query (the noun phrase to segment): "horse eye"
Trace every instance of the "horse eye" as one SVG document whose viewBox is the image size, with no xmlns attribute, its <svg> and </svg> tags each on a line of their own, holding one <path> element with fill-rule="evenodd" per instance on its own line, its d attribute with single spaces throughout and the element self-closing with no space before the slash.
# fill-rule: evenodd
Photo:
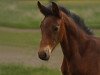
<svg viewBox="0 0 100 75">
<path fill-rule="evenodd" d="M 54 31 L 58 31 L 59 30 L 59 26 L 54 26 L 53 29 Z"/>
</svg>

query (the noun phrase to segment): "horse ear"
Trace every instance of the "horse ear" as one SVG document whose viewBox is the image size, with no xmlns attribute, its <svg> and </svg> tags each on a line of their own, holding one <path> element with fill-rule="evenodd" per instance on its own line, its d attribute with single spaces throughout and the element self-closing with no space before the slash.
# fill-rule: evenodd
<svg viewBox="0 0 100 75">
<path fill-rule="evenodd" d="M 49 9 L 44 6 L 38 1 L 38 3 L 37 4 L 40 11 L 44 16 L 47 16 L 51 14 L 52 13 Z"/>
<path fill-rule="evenodd" d="M 60 18 L 60 11 L 58 5 L 54 2 L 52 2 L 52 11 L 55 16 Z"/>
</svg>

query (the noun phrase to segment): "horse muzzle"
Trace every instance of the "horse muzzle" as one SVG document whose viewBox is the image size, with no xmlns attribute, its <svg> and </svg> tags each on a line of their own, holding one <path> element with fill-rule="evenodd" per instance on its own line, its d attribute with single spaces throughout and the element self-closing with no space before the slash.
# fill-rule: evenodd
<svg viewBox="0 0 100 75">
<path fill-rule="evenodd" d="M 42 51 L 38 52 L 38 55 L 41 60 L 49 60 L 50 56 L 49 52 L 47 51 Z"/>
<path fill-rule="evenodd" d="M 49 60 L 51 52 L 50 46 L 49 48 L 48 46 L 44 48 L 39 50 L 38 55 L 41 60 Z"/>
</svg>

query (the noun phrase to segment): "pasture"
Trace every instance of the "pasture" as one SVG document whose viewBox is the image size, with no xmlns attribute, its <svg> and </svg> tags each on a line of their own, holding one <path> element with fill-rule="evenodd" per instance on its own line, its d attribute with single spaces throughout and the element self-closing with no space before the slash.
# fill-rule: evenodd
<svg viewBox="0 0 100 75">
<path fill-rule="evenodd" d="M 27 29 L 27 28 L 31 29 L 35 28 L 39 28 L 40 21 L 42 20 L 43 16 L 39 11 L 36 4 L 37 4 L 37 1 L 33 0 L 27 1 L 29 0 L 5 0 L 7 1 L 3 0 L 0 0 L 0 11 L 1 9 L 0 16 L 0 26 L 10 27 L 17 28 L 22 28 Z M 74 1 L 60 1 L 58 0 L 58 4 L 62 5 L 74 12 L 81 16 L 85 21 L 85 22 L 89 27 L 94 28 L 100 28 L 100 24 L 99 26 L 100 22 L 100 1 L 76 1 L 78 0 Z M 48 2 L 46 1 L 40 1 L 44 4 L 48 4 Z"/>
<path fill-rule="evenodd" d="M 0 75 L 33 75 L 31 74 L 36 75 L 51 75 L 51 73 L 54 74 L 60 75 L 60 67 L 62 56 L 62 54 L 59 46 L 56 48 L 51 57 L 49 61 L 46 61 L 46 62 L 39 59 L 37 55 L 38 45 L 41 37 L 40 32 L 40 30 L 29 30 L 31 29 L 26 30 L 20 29 L 16 29 L 10 28 L 0 27 L 0 35 L 1 33 L 0 40 L 0 64 L 1 62 L 0 67 Z M 97 36 L 100 36 L 100 30 L 96 30 L 94 31 Z"/>
<path fill-rule="evenodd" d="M 0 65 L 0 75 L 49 75 L 53 74 L 57 75 L 55 74 L 60 75 L 60 72 L 57 70 L 53 69 L 49 69 L 45 67 L 36 68 L 30 67 L 26 67 L 23 65 L 14 65 L 10 64 L 8 65 L 4 64 L 6 65 Z"/>
<path fill-rule="evenodd" d="M 46 62 L 39 59 L 37 55 L 37 51 L 39 47 L 39 43 L 40 41 L 41 35 L 39 27 L 41 21 L 43 17 L 43 16 L 39 11 L 36 4 L 37 1 L 27 1 L 21 0 L 23 1 L 17 0 L 13 0 L 15 1 L 9 0 L 0 0 L 0 75 L 61 75 L 60 70 L 60 65 L 62 61 L 62 57 L 63 57 L 60 46 L 58 45 L 56 49 L 54 51 L 49 61 L 46 61 Z M 58 1 L 59 4 L 63 4 L 72 11 L 76 13 L 82 17 L 87 25 L 88 26 L 93 29 L 96 36 L 100 36 L 100 2 L 98 1 L 83 1 L 85 2 L 77 1 L 73 1 L 75 2 L 70 1 L 66 2 L 67 1 Z M 47 4 L 47 2 L 45 1 L 41 1 L 45 4 Z"/>
</svg>

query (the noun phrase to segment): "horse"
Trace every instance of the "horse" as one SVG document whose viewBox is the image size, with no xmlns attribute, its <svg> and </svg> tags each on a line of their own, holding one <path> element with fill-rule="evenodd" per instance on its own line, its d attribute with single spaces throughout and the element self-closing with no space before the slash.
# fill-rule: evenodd
<svg viewBox="0 0 100 75">
<path fill-rule="evenodd" d="M 42 36 L 42 38 L 40 42 L 40 47 L 38 53 L 39 58 L 43 60 L 48 61 L 50 57 L 51 54 L 57 45 L 60 43 L 62 50 L 64 57 L 63 55 L 63 60 L 61 68 L 62 75 L 100 75 L 100 38 L 98 37 L 96 37 L 90 33 L 87 33 L 92 31 L 86 30 L 85 32 L 84 28 L 81 28 L 84 26 L 77 25 L 81 23 L 77 23 L 73 17 L 67 14 L 62 10 L 60 8 L 55 2 L 52 2 L 52 7 L 50 9 L 46 7 L 43 5 L 38 1 L 37 5 L 41 13 L 45 16 L 41 23 L 40 27 Z"/>
<path fill-rule="evenodd" d="M 95 34 L 93 32 L 93 30 L 92 30 L 86 26 L 83 19 L 74 13 L 70 11 L 63 6 L 59 6 L 59 9 L 69 16 L 70 17 L 76 22 L 74 23 L 78 23 L 76 24 L 88 34 L 91 35 Z M 46 7 L 50 10 L 51 8 L 52 10 L 52 5 L 51 4 Z"/>
</svg>

